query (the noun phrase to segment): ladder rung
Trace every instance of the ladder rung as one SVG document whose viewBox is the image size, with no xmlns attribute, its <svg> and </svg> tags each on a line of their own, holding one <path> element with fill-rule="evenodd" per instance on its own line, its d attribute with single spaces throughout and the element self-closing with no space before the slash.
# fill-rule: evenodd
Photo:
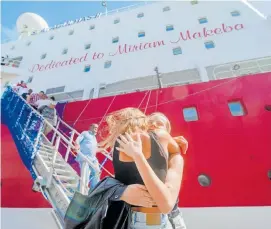
<svg viewBox="0 0 271 229">
<path fill-rule="evenodd" d="M 58 175 L 54 174 L 53 176 L 56 178 L 57 178 L 62 181 L 68 181 L 73 182 L 78 181 L 74 178 L 76 177 L 62 175 Z"/>
<path fill-rule="evenodd" d="M 55 170 L 57 174 L 61 174 L 66 175 L 64 174 L 68 175 L 72 175 L 70 171 L 63 169 L 55 168 Z"/>
<path fill-rule="evenodd" d="M 77 184 L 64 183 L 63 186 L 67 188 L 73 188 L 75 189 L 79 186 Z"/>
</svg>

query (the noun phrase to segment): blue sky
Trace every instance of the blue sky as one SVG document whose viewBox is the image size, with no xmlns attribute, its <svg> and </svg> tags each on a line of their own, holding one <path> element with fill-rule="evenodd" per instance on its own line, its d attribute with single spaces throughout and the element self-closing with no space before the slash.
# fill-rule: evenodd
<svg viewBox="0 0 271 229">
<path fill-rule="evenodd" d="M 1 27 L 2 27 L 1 34 L 1 40 L 4 41 L 8 39 L 12 39 L 13 40 L 17 38 L 16 25 L 16 20 L 22 13 L 29 12 L 35 13 L 43 17 L 47 22 L 49 26 L 53 26 L 57 24 L 63 23 L 64 21 L 76 19 L 85 16 L 89 16 L 94 15 L 99 12 L 104 12 L 104 9 L 102 5 L 102 1 L 66 1 L 68 2 L 60 1 L 35 1 L 17 1 L 19 2 L 11 1 L 1 1 L 1 11 L 2 16 Z M 107 1 L 108 10 L 110 10 L 140 3 L 139 1 Z"/>
</svg>

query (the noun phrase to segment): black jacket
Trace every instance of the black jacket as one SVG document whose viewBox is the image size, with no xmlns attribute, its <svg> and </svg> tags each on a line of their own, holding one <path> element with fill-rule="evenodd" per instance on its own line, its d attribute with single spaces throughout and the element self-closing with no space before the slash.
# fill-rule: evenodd
<svg viewBox="0 0 271 229">
<path fill-rule="evenodd" d="M 88 196 L 83 195 L 78 192 L 76 192 L 66 212 L 64 220 L 65 229 L 128 229 L 131 222 L 131 206 L 120 199 L 127 186 L 123 184 L 117 180 L 111 177 L 106 177 L 97 184 L 93 190 L 91 190 Z M 168 214 L 169 220 L 173 228 L 175 229 L 179 228 L 180 222 L 175 220 L 181 214 L 178 208 L 178 200 L 175 206 L 170 214 Z"/>
<path fill-rule="evenodd" d="M 77 192 L 74 196 L 68 208 L 64 219 L 65 229 L 127 229 L 130 223 L 131 207 L 130 205 L 120 200 L 120 198 L 125 190 L 127 186 L 115 179 L 110 177 L 106 177 L 98 183 L 94 189 L 90 192 L 88 196 L 85 196 Z"/>
</svg>

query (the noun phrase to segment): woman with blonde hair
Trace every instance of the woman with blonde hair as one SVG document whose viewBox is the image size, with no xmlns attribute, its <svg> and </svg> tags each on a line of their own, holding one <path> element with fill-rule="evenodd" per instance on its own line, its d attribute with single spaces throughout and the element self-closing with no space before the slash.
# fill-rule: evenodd
<svg viewBox="0 0 271 229">
<path fill-rule="evenodd" d="M 137 108 L 126 108 L 108 115 L 107 122 L 109 132 L 107 138 L 101 143 L 104 147 L 113 149 L 113 164 L 115 172 L 115 179 L 116 179 L 128 186 L 122 195 L 121 199 L 132 206 L 132 218 L 130 228 L 135 229 L 143 228 L 150 229 L 169 229 L 173 228 L 168 219 L 167 214 L 171 212 L 177 200 L 181 184 L 183 169 L 183 159 L 180 153 L 180 148 L 176 142 L 165 129 L 159 128 L 149 131 L 149 120 L 147 116 Z"/>
<path fill-rule="evenodd" d="M 150 130 L 161 129 L 161 128 L 166 130 L 170 135 L 171 132 L 171 126 L 170 122 L 167 117 L 167 116 L 162 113 L 158 112 L 155 112 L 148 116 L 148 122 L 149 128 Z M 173 137 L 173 138 L 177 143 L 181 149 L 182 153 L 185 154 L 186 154 L 188 147 L 188 143 L 186 139 L 182 136 L 176 136 L 178 137 Z"/>
</svg>

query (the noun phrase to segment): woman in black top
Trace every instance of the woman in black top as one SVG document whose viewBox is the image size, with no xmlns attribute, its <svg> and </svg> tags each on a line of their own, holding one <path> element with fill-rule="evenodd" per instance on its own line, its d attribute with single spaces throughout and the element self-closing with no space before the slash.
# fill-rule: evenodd
<svg viewBox="0 0 271 229">
<path fill-rule="evenodd" d="M 149 132 L 148 119 L 141 111 L 135 108 L 126 108 L 112 114 L 107 118 L 107 122 L 109 129 L 109 133 L 107 138 L 102 144 L 106 147 L 114 148 L 113 163 L 115 171 L 115 178 L 127 185 L 129 185 L 122 197 L 122 200 L 134 206 L 133 209 L 131 228 L 135 229 L 142 228 L 172 228 L 168 220 L 167 215 L 173 208 L 178 197 L 182 178 L 183 166 L 183 161 L 178 144 L 174 140 L 166 130 L 159 129 Z"/>
</svg>

